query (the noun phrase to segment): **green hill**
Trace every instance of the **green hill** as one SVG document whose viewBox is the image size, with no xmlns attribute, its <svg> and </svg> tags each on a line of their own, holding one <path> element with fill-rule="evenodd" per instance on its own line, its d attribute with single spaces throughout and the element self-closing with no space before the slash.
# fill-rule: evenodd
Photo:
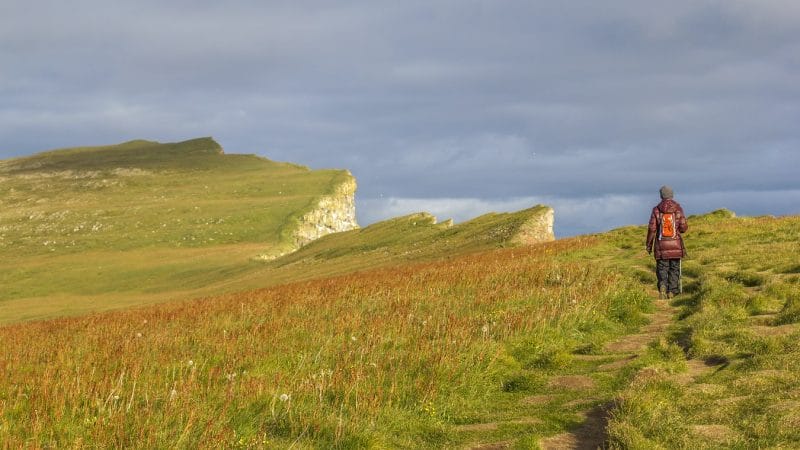
<svg viewBox="0 0 800 450">
<path fill-rule="evenodd" d="M 46 447 L 388 448 L 798 448 L 800 433 L 792 425 L 798 416 L 800 311 L 800 268 L 797 263 L 800 217 L 736 217 L 725 211 L 690 217 L 686 243 L 690 256 L 684 262 L 684 293 L 670 300 L 655 300 L 653 261 L 643 248 L 645 226 L 631 226 L 600 234 L 512 248 L 521 231 L 551 211 L 545 206 L 515 213 L 487 215 L 459 225 L 436 224 L 430 215 L 416 214 L 321 238 L 295 253 L 259 265 L 251 280 L 276 284 L 267 288 L 99 314 L 0 326 L 0 440 L 13 447 Z M 307 276 L 315 280 L 280 282 Z"/>
<path fill-rule="evenodd" d="M 296 279 L 297 273 L 311 274 L 315 277 L 372 268 L 405 261 L 418 262 L 496 248 L 517 246 L 522 244 L 546 242 L 554 239 L 552 231 L 553 211 L 549 206 L 539 205 L 528 209 L 511 213 L 490 213 L 456 225 L 450 220 L 438 223 L 435 217 L 427 213 L 417 213 L 380 222 L 364 228 L 326 236 L 271 264 L 274 278 L 285 274 L 293 274 L 291 279 Z"/>
<path fill-rule="evenodd" d="M 295 248 L 295 233 L 301 220 L 323 196 L 334 194 L 342 184 L 355 185 L 350 173 L 340 170 L 313 170 L 297 165 L 270 161 L 253 155 L 226 155 L 212 138 L 202 138 L 184 142 L 163 144 L 144 140 L 109 146 L 63 149 L 0 162 L 0 282 L 3 286 L 0 306 L 14 309 L 13 317 L 37 316 L 44 309 L 56 314 L 116 304 L 134 304 L 171 297 L 183 297 L 248 269 L 248 260 L 258 255 L 277 255 Z"/>
<path fill-rule="evenodd" d="M 326 216 L 340 217 L 345 209 L 351 208 L 355 181 L 348 172 L 339 170 L 312 170 L 298 165 L 274 162 L 254 155 L 227 155 L 211 137 L 176 143 L 137 141 L 111 146 L 64 149 L 0 162 L 0 296 L 0 323 L 86 313 L 176 299 L 183 299 L 262 287 L 410 261 L 428 260 L 487 249 L 552 239 L 552 208 L 540 206 L 515 213 L 485 215 L 462 224 L 436 223 L 434 217 L 424 213 L 385 221 L 368 227 L 319 237 L 314 233 L 337 231 L 336 224 L 326 223 Z M 294 254 L 299 244 L 313 241 Z"/>
<path fill-rule="evenodd" d="M 515 213 L 487 215 L 456 225 L 419 213 L 320 238 L 297 251 L 272 260 L 232 258 L 222 270 L 210 270 L 234 245 L 214 254 L 212 244 L 190 248 L 150 245 L 117 254 L 138 254 L 163 266 L 165 276 L 182 276 L 174 251 L 192 251 L 207 257 L 197 264 L 197 289 L 181 295 L 229 291 L 221 295 L 77 317 L 0 326 L 0 440 L 13 447 L 49 447 L 388 448 L 798 448 L 800 436 L 795 426 L 800 404 L 800 265 L 797 261 L 800 217 L 738 217 L 726 210 L 690 217 L 682 296 L 656 300 L 652 257 L 644 251 L 645 226 L 633 226 L 531 246 L 520 246 L 528 237 L 545 238 L 552 209 L 540 206 Z M 4 320 L 22 320 L 36 305 L 31 298 L 21 298 L 19 312 L 8 307 L 18 300 L 0 302 Z M 103 251 L 75 252 L 68 261 L 90 274 Z M 94 297 L 105 308 L 126 306 L 122 294 L 109 289 Z M 64 299 L 75 314 L 92 310 L 85 296 Z M 46 252 L 23 261 L 31 271 L 52 256 Z M 37 316 L 60 315 L 49 295 Z M 140 290 L 170 288 L 147 281 Z"/>
</svg>

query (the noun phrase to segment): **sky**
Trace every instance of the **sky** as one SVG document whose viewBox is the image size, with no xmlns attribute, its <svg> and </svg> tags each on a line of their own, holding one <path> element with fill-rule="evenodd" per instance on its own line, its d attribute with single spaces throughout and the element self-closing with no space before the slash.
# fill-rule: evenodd
<svg viewBox="0 0 800 450">
<path fill-rule="evenodd" d="M 361 225 L 421 210 L 460 222 L 490 211 L 514 211 L 542 203 L 554 206 L 556 236 L 570 236 L 646 222 L 662 185 L 669 184 L 689 215 L 726 207 L 741 215 L 800 214 L 800 2 L 793 0 L 554 1 L 476 0 L 205 1 L 1 0 L 0 5 L 0 159 L 61 147 L 112 144 L 139 138 L 171 142 L 212 135 L 229 153 L 250 153 L 318 168 L 348 168 L 358 180 L 357 213 Z"/>
</svg>

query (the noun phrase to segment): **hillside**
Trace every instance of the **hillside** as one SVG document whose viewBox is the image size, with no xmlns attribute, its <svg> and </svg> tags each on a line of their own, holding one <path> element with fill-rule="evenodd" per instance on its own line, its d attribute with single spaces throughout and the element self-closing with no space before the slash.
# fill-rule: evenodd
<svg viewBox="0 0 800 450">
<path fill-rule="evenodd" d="M 690 218 L 684 292 L 670 303 L 654 299 L 652 260 L 643 250 L 644 226 L 627 227 L 602 234 L 505 249 L 499 241 L 483 249 L 415 263 L 415 240 L 392 240 L 388 229 L 420 226 L 419 241 L 441 242 L 449 224 L 435 225 L 428 215 L 416 215 L 321 239 L 303 250 L 305 258 L 268 263 L 303 272 L 302 260 L 317 271 L 327 263 L 357 267 L 357 255 L 372 261 L 378 248 L 398 257 L 383 261 L 383 267 L 187 302 L 175 302 L 91 316 L 0 327 L 5 349 L 0 360 L 0 439 L 12 445 L 57 446 L 252 448 L 556 448 L 607 443 L 614 448 L 796 448 L 800 441 L 794 422 L 798 409 L 798 267 L 800 217 L 735 218 L 724 211 Z"/>
<path fill-rule="evenodd" d="M 0 162 L 0 282 L 5 287 L 0 294 L 0 323 L 56 317 L 246 290 L 406 262 L 429 260 L 500 247 L 515 246 L 553 239 L 553 209 L 541 206 L 514 213 L 485 215 L 461 224 L 439 223 L 425 213 L 385 221 L 358 230 L 354 215 L 355 180 L 348 172 L 333 170 L 311 171 L 295 164 L 279 163 L 251 155 L 227 155 L 210 137 L 172 144 L 138 141 L 113 146 L 66 149 Z"/>
<path fill-rule="evenodd" d="M 250 155 L 226 155 L 212 138 L 203 138 L 183 142 L 164 144 L 146 141 L 134 141 L 118 145 L 57 150 L 0 162 L 0 281 L 4 288 L 0 296 L 0 303 L 11 315 L 37 317 L 43 312 L 56 314 L 184 296 L 247 269 L 249 260 L 261 254 L 273 258 L 327 233 L 356 227 L 353 200 L 355 181 L 348 172 L 340 170 L 315 170 Z"/>
<path fill-rule="evenodd" d="M 554 210 L 548 206 L 538 205 L 531 208 L 511 213 L 489 213 L 465 222 L 454 224 L 452 220 L 441 222 L 428 213 L 417 213 L 380 222 L 361 229 L 328 235 L 270 264 L 271 278 L 296 281 L 299 272 L 314 277 L 352 272 L 356 270 L 372 269 L 386 265 L 402 263 L 427 261 L 501 247 L 514 247 L 552 241 Z"/>
</svg>

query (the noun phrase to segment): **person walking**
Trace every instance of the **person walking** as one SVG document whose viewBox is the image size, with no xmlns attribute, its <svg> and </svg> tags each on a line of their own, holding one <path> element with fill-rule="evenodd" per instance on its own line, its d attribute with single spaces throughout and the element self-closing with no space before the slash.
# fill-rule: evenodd
<svg viewBox="0 0 800 450">
<path fill-rule="evenodd" d="M 681 292 L 681 261 L 686 255 L 685 247 L 682 236 L 688 229 L 688 224 L 681 205 L 673 199 L 673 190 L 668 186 L 662 186 L 659 191 L 662 201 L 653 208 L 649 222 L 646 243 L 646 249 L 648 253 L 654 253 L 656 264 L 657 285 L 660 298 L 669 298 L 673 297 Z"/>
</svg>

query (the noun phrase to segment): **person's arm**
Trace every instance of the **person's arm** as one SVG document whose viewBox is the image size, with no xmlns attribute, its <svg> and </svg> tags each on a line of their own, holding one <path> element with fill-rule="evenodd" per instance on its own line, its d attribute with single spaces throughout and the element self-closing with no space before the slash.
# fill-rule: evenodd
<svg viewBox="0 0 800 450">
<path fill-rule="evenodd" d="M 679 208 L 680 214 L 678 222 L 678 231 L 681 233 L 685 233 L 688 229 L 688 223 L 682 207 Z"/>
<path fill-rule="evenodd" d="M 656 208 L 654 208 L 651 213 L 651 215 L 648 226 L 648 230 L 646 242 L 646 249 L 648 253 L 652 253 L 656 233 L 657 229 L 657 219 Z"/>
</svg>

